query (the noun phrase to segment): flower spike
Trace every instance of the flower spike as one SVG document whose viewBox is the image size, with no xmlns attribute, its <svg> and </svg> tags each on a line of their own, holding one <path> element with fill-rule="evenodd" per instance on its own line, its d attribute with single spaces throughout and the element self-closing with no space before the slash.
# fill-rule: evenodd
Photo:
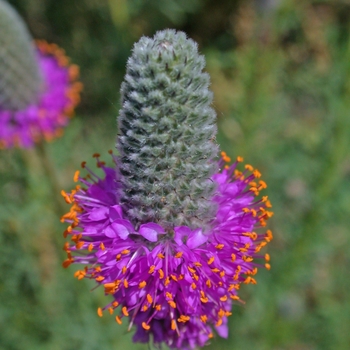
<svg viewBox="0 0 350 350">
<path fill-rule="evenodd" d="M 63 235 L 71 240 L 63 246 L 68 255 L 62 266 L 84 263 L 85 269 L 76 272 L 74 277 L 94 279 L 111 301 L 97 311 L 100 318 L 107 309 L 119 325 L 129 321 L 129 330 L 135 325 L 136 331 L 133 338 L 134 342 L 149 342 L 151 338 L 155 344 L 164 344 L 174 349 L 192 349 L 204 345 L 216 334 L 222 337 L 228 337 L 227 318 L 231 315 L 233 304 L 243 303 L 238 294 L 241 284 L 257 284 L 256 276 L 259 267 L 270 269 L 270 256 L 259 252 L 272 238 L 271 230 L 265 230 L 266 222 L 272 215 L 267 197 L 260 197 L 260 192 L 266 188 L 259 171 L 251 166 L 240 167 L 241 156 L 233 163 L 224 151 L 218 161 L 215 157 L 218 147 L 211 141 L 216 132 L 213 111 L 209 106 L 211 99 L 208 89 L 209 79 L 203 72 L 204 59 L 198 55 L 196 45 L 183 33 L 168 30 L 157 33 L 153 39 L 143 38 L 135 45 L 132 57 L 129 61 L 125 81 L 122 87 L 123 105 L 119 118 L 121 134 L 117 144 L 119 152 L 117 157 L 110 152 L 114 165 L 110 167 L 100 160 L 100 154 L 94 154 L 97 167 L 103 170 L 104 176 L 100 177 L 84 162 L 83 167 L 88 176 L 84 177 L 77 171 L 73 180 L 82 183 L 70 193 L 62 192 L 65 201 L 72 204 L 71 210 L 61 218 L 70 225 Z"/>
</svg>

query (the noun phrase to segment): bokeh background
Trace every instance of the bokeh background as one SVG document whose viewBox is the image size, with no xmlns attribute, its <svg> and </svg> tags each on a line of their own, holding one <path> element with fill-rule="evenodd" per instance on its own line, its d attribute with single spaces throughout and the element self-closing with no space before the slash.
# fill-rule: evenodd
<svg viewBox="0 0 350 350">
<path fill-rule="evenodd" d="M 267 192 L 272 202 L 275 215 L 269 222 L 275 237 L 268 248 L 272 261 L 271 271 L 260 271 L 257 276 L 258 285 L 246 285 L 241 290 L 241 297 L 247 304 L 234 306 L 230 322 L 230 334 L 227 340 L 215 338 L 207 349 L 309 350 L 350 349 L 350 219 L 350 2 L 346 0 L 241 0 L 10 0 L 28 24 L 33 37 L 59 44 L 81 68 L 81 79 L 84 84 L 83 99 L 63 137 L 38 150 L 1 150 L 0 159 L 0 350 L 47 350 L 148 349 L 148 345 L 132 344 L 131 333 L 107 316 L 99 319 L 95 310 L 107 302 L 102 289 L 91 291 L 95 284 L 73 278 L 74 266 L 65 271 L 61 265 L 64 257 L 62 233 L 65 227 L 58 218 L 69 209 L 59 194 L 60 189 L 70 190 L 73 186 L 73 174 L 83 160 L 94 162 L 90 155 L 97 151 L 108 161 L 107 151 L 114 147 L 117 130 L 116 122 L 119 106 L 119 88 L 133 43 L 143 35 L 151 36 L 158 30 L 170 27 L 182 30 L 199 43 L 200 52 L 205 55 L 214 93 L 214 107 L 217 112 L 219 129 L 218 142 L 231 157 L 240 155 L 260 170 L 269 186 Z"/>
</svg>

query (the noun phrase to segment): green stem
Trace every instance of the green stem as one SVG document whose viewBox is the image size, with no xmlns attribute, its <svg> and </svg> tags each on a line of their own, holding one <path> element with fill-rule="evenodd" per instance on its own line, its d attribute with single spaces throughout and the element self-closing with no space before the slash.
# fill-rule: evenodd
<svg viewBox="0 0 350 350">
<path fill-rule="evenodd" d="M 40 159 L 42 170 L 43 168 L 48 183 L 51 189 L 51 194 L 54 201 L 55 210 L 59 216 L 63 215 L 67 210 L 66 205 L 65 207 L 64 202 L 60 197 L 61 187 L 58 179 L 56 175 L 57 173 L 49 155 L 46 148 L 46 144 L 44 142 L 40 142 L 36 145 L 35 149 L 38 155 L 39 161 Z"/>
</svg>

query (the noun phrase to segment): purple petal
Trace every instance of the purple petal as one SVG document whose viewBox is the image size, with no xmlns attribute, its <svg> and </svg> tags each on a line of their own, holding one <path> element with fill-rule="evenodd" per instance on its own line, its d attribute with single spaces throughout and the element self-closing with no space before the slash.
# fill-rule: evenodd
<svg viewBox="0 0 350 350">
<path fill-rule="evenodd" d="M 183 244 L 183 238 L 190 235 L 192 231 L 191 230 L 189 227 L 184 226 L 174 227 L 175 234 L 174 237 L 175 242 L 180 246 Z"/>
<path fill-rule="evenodd" d="M 89 219 L 93 221 L 98 221 L 102 220 L 106 218 L 108 213 L 108 208 L 106 207 L 101 207 L 103 208 L 99 208 L 93 209 L 89 215 Z"/>
<path fill-rule="evenodd" d="M 227 338 L 228 336 L 228 328 L 227 324 L 223 323 L 225 324 L 220 325 L 222 326 L 215 327 L 218 334 L 220 336 L 224 338 Z"/>
<path fill-rule="evenodd" d="M 143 236 L 146 239 L 152 242 L 156 242 L 158 234 L 164 234 L 164 229 L 160 226 L 154 223 L 150 223 L 142 225 L 141 226 L 139 230 L 139 234 Z"/>
<path fill-rule="evenodd" d="M 133 228 L 131 224 L 126 220 L 121 219 L 117 219 L 104 230 L 104 232 L 107 237 L 114 238 L 119 237 L 124 240 L 126 239 L 133 230 Z"/>
<path fill-rule="evenodd" d="M 117 219 L 122 219 L 123 217 L 122 210 L 121 206 L 117 205 L 115 205 L 109 208 L 109 217 L 111 222 L 115 221 Z"/>
<path fill-rule="evenodd" d="M 148 223 L 140 226 L 143 227 L 144 227 L 152 229 L 156 231 L 157 231 L 157 233 L 161 234 L 165 234 L 164 229 L 163 227 L 157 224 L 150 222 L 152 223 Z"/>
<path fill-rule="evenodd" d="M 190 249 L 194 249 L 198 247 L 204 243 L 208 240 L 208 237 L 203 234 L 201 229 L 197 229 L 192 232 L 189 237 L 186 244 Z"/>
</svg>

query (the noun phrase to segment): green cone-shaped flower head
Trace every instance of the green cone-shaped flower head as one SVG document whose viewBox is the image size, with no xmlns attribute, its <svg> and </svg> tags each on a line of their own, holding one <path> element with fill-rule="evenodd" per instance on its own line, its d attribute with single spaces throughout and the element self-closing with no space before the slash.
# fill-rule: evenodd
<svg viewBox="0 0 350 350">
<path fill-rule="evenodd" d="M 36 102 L 41 85 L 41 79 L 33 45 L 32 39 L 24 23 L 20 17 L 10 5 L 6 1 L 0 0 L 0 109 L 5 110 L 19 110 L 23 109 L 33 102 Z"/>
<path fill-rule="evenodd" d="M 212 95 L 208 88 L 210 83 L 208 74 L 203 72 L 205 64 L 204 57 L 198 54 L 197 45 L 182 32 L 171 30 L 159 31 L 153 38 L 144 37 L 134 46 L 132 56 L 128 59 L 126 76 L 121 88 L 122 106 L 118 120 L 119 124 L 119 135 L 117 143 L 119 154 L 119 196 L 125 213 L 136 226 L 148 222 L 159 223 L 170 231 L 175 226 L 185 225 L 192 228 L 207 227 L 217 211 L 211 200 L 216 189 L 211 177 L 218 169 L 216 158 L 218 149 L 215 140 L 217 130 L 215 123 L 216 115 L 211 107 Z"/>
</svg>

